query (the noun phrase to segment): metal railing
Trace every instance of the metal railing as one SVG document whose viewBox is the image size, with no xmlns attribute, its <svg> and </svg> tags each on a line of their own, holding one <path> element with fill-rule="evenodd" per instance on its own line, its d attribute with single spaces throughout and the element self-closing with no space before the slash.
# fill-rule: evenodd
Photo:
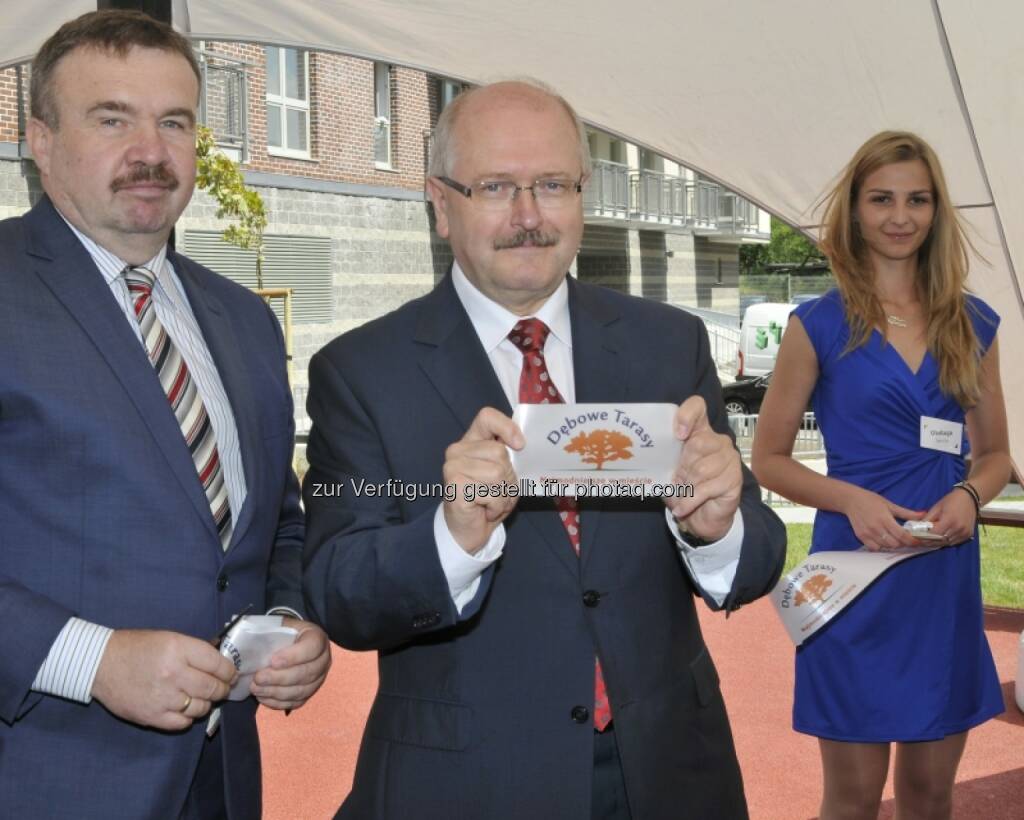
<svg viewBox="0 0 1024 820">
<path fill-rule="evenodd" d="M 632 172 L 627 165 L 593 157 L 593 173 L 583 193 L 585 213 L 590 216 L 708 229 L 739 234 L 758 234 L 758 206 L 712 182 L 699 178 L 695 180 L 647 169 Z"/>
<path fill-rule="evenodd" d="M 689 211 L 692 216 L 691 224 L 696 227 L 714 228 L 718 227 L 718 202 L 721 189 L 717 184 L 701 179 L 687 183 L 687 194 Z"/>
<path fill-rule="evenodd" d="M 240 59 L 209 51 L 196 50 L 203 79 L 199 108 L 199 120 L 212 130 L 219 147 L 238 151 L 240 160 L 244 162 L 248 155 L 248 69 L 250 64 Z"/>
<path fill-rule="evenodd" d="M 708 335 L 712 359 L 719 369 L 729 369 L 733 373 L 737 360 L 737 353 L 739 348 L 740 334 L 739 329 L 708 321 L 704 320 Z"/>
<path fill-rule="evenodd" d="M 686 192 L 686 178 L 671 176 L 647 169 L 630 174 L 631 214 L 635 219 L 682 225 L 689 224 L 688 203 Z"/>
<path fill-rule="evenodd" d="M 825 454 L 824 443 L 813 412 L 805 412 L 793 446 L 793 457 L 799 459 L 808 459 L 823 458 Z M 729 424 L 736 438 L 737 445 L 744 460 L 749 460 L 750 453 L 758 418 L 758 414 L 738 415 L 729 415 Z"/>
<path fill-rule="evenodd" d="M 629 170 L 628 166 L 601 159 L 592 159 L 593 169 L 591 177 L 584 189 L 583 195 L 585 212 L 591 215 L 596 215 L 626 218 L 629 214 L 630 191 Z"/>
<path fill-rule="evenodd" d="M 291 389 L 294 407 L 294 415 L 296 427 L 296 436 L 302 438 L 303 443 L 311 428 L 311 421 L 307 415 L 306 406 L 306 401 L 309 389 L 305 386 L 293 386 Z"/>
<path fill-rule="evenodd" d="M 728 227 L 733 234 L 757 233 L 759 229 L 758 209 L 754 204 L 730 191 L 721 191 L 718 198 L 718 210 L 717 223 L 720 228 Z"/>
</svg>

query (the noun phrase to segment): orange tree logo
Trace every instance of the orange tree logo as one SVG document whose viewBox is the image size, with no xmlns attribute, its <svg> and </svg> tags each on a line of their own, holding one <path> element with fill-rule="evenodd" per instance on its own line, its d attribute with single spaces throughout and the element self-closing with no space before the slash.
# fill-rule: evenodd
<svg viewBox="0 0 1024 820">
<path fill-rule="evenodd" d="M 601 469 L 606 461 L 627 460 L 634 457 L 630 449 L 633 443 L 629 436 L 616 431 L 598 429 L 588 433 L 581 433 L 572 439 L 564 448 L 566 452 L 579 454 L 583 462 L 596 465 L 596 469 Z"/>
<path fill-rule="evenodd" d="M 826 592 L 832 585 L 832 581 L 826 574 L 817 574 L 809 578 L 803 585 L 800 591 L 795 595 L 794 600 L 795 606 L 799 606 L 805 603 L 813 602 L 820 603 L 824 602 Z"/>
</svg>

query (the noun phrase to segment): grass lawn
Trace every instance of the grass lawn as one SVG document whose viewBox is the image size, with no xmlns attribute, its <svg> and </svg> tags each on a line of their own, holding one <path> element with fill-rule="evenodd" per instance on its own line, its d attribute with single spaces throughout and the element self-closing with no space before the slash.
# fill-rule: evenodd
<svg viewBox="0 0 1024 820">
<path fill-rule="evenodd" d="M 990 526 L 981 535 L 981 578 L 984 603 L 988 605 L 1024 609 L 1024 528 Z M 812 526 L 808 524 L 791 523 L 786 526 L 789 540 L 785 568 L 787 572 L 806 557 L 809 548 Z"/>
</svg>

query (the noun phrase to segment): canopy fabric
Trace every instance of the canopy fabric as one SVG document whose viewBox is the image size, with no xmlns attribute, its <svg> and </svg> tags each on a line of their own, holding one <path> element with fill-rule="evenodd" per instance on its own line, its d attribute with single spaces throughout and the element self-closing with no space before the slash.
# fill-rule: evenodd
<svg viewBox="0 0 1024 820">
<path fill-rule="evenodd" d="M 12 1 L 6 4 L 5 13 L 0 16 L 0 69 L 30 60 L 43 42 L 64 22 L 96 8 L 96 0 L 34 0 L 29 11 L 14 6 L 20 5 Z"/>
<path fill-rule="evenodd" d="M 814 204 L 857 147 L 870 135 L 887 127 L 913 130 L 929 140 L 942 160 L 953 197 L 987 263 L 975 260 L 970 285 L 1002 314 L 1002 373 L 1010 411 L 1012 452 L 1024 455 L 1024 426 L 1011 423 L 1024 407 L 1024 370 L 1015 366 L 1015 350 L 1024 338 L 1024 307 L 1019 276 L 1024 275 L 1024 193 L 1021 152 L 1014 142 L 1024 131 L 1024 50 L 1018 46 L 1024 25 L 1024 5 L 1014 0 L 870 0 L 825 4 L 812 0 L 778 0 L 772 3 L 708 3 L 695 0 L 588 0 L 584 3 L 525 0 L 515 3 L 480 0 L 268 0 L 174 0 L 176 26 L 199 40 L 237 39 L 334 51 L 403 65 L 474 83 L 524 74 L 550 83 L 570 100 L 587 122 L 695 169 L 813 235 L 818 218 Z M 37 1 L 27 19 L 0 22 L 0 66 L 24 59 L 59 22 L 92 6 L 82 0 Z"/>
</svg>

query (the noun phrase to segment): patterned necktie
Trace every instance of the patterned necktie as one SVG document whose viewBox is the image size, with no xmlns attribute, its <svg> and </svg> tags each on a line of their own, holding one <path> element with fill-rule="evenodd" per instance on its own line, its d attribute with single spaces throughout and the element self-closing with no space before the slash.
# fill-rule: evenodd
<svg viewBox="0 0 1024 820">
<path fill-rule="evenodd" d="M 535 318 L 519 320 L 507 337 L 524 354 L 519 386 L 519 403 L 564 403 L 564 399 L 551 379 L 545 360 L 543 349 L 550 330 L 544 322 Z M 578 557 L 580 552 L 580 518 L 575 498 L 563 496 L 556 499 L 556 506 L 572 547 Z M 611 710 L 602 671 L 599 660 L 595 658 L 595 697 L 594 720 L 595 728 L 602 732 L 611 721 Z"/>
<path fill-rule="evenodd" d="M 127 266 L 123 272 L 132 300 L 146 350 L 180 427 L 208 501 L 222 546 L 226 550 L 231 540 L 232 518 L 223 470 L 219 457 L 214 429 L 186 363 L 157 316 L 152 299 L 155 275 L 146 268 Z"/>
</svg>

